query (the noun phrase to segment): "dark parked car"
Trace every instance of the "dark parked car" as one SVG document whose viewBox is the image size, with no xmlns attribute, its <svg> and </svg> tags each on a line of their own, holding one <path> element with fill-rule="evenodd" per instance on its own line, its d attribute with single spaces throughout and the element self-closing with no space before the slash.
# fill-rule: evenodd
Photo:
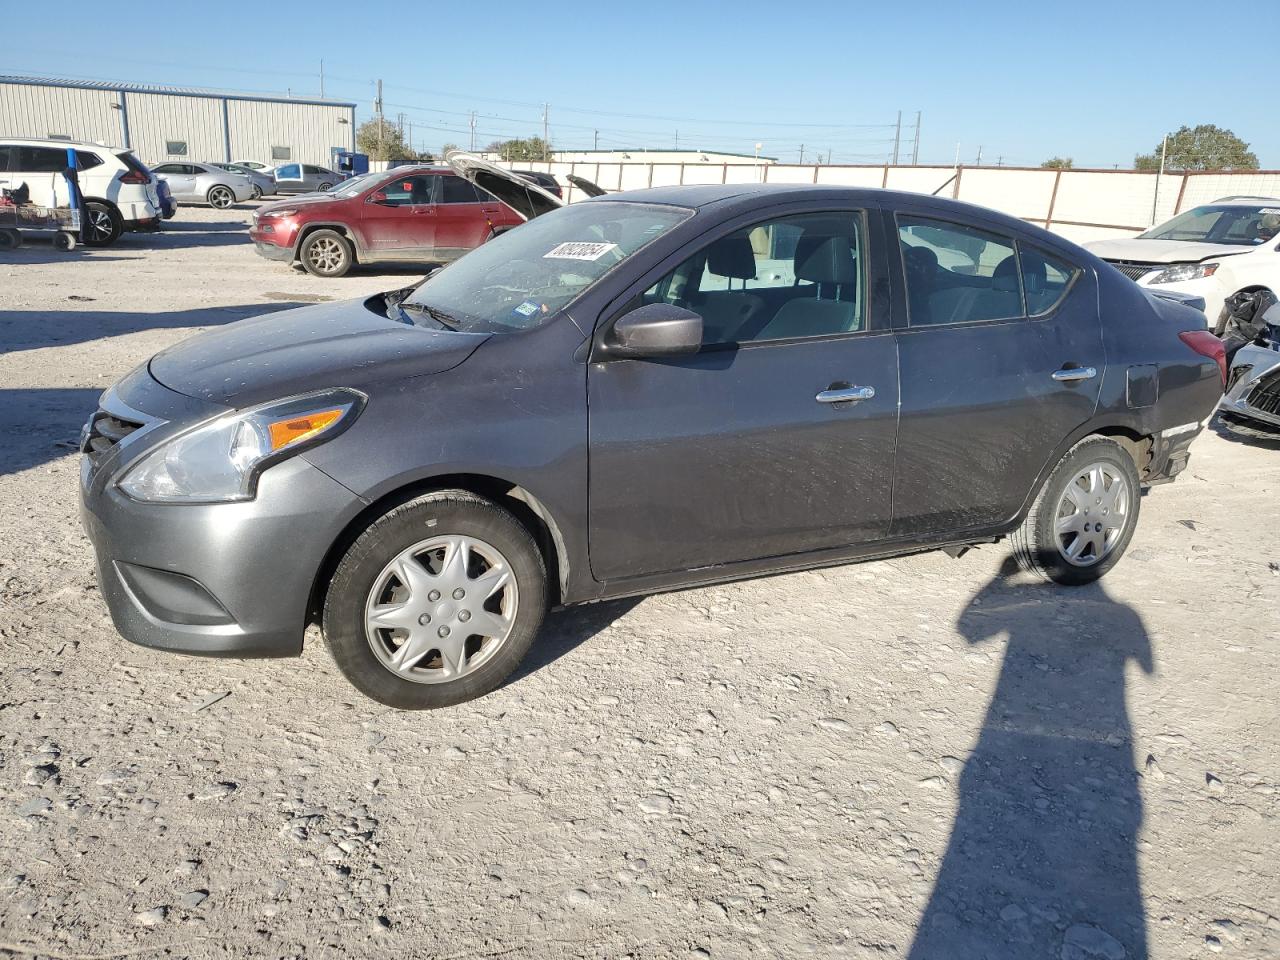
<svg viewBox="0 0 1280 960">
<path fill-rule="evenodd" d="M 500 232 L 524 221 L 513 210 L 447 168 L 420 165 L 360 176 L 343 182 L 327 192 L 265 204 L 254 212 L 250 234 L 258 252 L 269 259 L 299 263 L 316 276 L 339 277 L 358 264 L 389 263 L 448 263 Z"/>
<path fill-rule="evenodd" d="M 1222 348 L 1194 309 L 1151 297 L 1081 247 L 1008 216 L 938 198 L 867 189 L 741 184 L 650 189 L 583 201 L 532 219 L 405 291 L 305 307 L 213 330 L 158 354 L 107 392 L 83 433 L 83 519 L 96 550 L 102 590 L 120 633 L 136 643 L 190 653 L 240 657 L 298 655 L 308 621 L 319 621 L 340 669 L 367 696 L 400 708 L 440 707 L 476 697 L 501 684 L 528 651 L 547 608 L 935 548 L 954 551 L 1008 536 L 1022 566 L 1060 584 L 1087 584 L 1122 557 L 1138 520 L 1142 489 L 1178 475 L 1223 389 Z M 506 199 L 531 216 L 549 199 L 514 182 Z"/>
</svg>

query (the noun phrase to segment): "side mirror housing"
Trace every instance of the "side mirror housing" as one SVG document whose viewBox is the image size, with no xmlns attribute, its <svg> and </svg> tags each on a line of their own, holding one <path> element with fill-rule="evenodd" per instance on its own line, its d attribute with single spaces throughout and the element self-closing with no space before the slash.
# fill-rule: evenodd
<svg viewBox="0 0 1280 960">
<path fill-rule="evenodd" d="M 655 303 L 642 306 L 628 312 L 616 321 L 604 340 L 602 353 L 605 358 L 653 358 L 694 354 L 701 348 L 703 322 L 700 315 L 684 308 L 664 303 Z"/>
</svg>

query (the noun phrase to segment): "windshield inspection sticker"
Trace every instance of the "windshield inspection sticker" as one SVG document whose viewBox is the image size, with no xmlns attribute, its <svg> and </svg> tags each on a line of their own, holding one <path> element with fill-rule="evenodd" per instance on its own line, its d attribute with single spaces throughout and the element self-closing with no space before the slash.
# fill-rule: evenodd
<svg viewBox="0 0 1280 960">
<path fill-rule="evenodd" d="M 587 261 L 596 261 L 606 253 L 616 248 L 618 244 L 609 242 L 563 242 L 544 255 L 545 258 L 569 259 Z"/>
<path fill-rule="evenodd" d="M 515 308 L 512 312 L 517 315 L 527 318 L 535 314 L 539 311 L 539 304 L 535 302 L 526 300 Z"/>
</svg>

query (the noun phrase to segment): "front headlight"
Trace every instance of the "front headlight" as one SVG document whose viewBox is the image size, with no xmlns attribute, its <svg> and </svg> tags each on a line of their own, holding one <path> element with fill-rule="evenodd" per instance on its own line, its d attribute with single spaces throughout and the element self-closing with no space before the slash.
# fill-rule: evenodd
<svg viewBox="0 0 1280 960">
<path fill-rule="evenodd" d="M 221 502 L 253 499 L 258 476 L 266 467 L 337 435 L 348 427 L 363 407 L 365 397 L 353 390 L 339 388 L 285 399 L 224 416 L 171 439 L 146 455 L 130 468 L 119 481 L 120 490 L 135 500 L 157 502 Z"/>
<path fill-rule="evenodd" d="M 1151 278 L 1149 282 L 1153 284 L 1177 282 L 1200 279 L 1213 276 L 1219 267 L 1219 263 L 1195 263 L 1193 264 L 1180 264 L 1166 268 Z"/>
<path fill-rule="evenodd" d="M 270 218 L 282 218 L 295 215 L 298 211 L 296 208 L 287 208 L 287 209 L 267 211 L 262 213 L 261 216 L 263 219 Z"/>
</svg>

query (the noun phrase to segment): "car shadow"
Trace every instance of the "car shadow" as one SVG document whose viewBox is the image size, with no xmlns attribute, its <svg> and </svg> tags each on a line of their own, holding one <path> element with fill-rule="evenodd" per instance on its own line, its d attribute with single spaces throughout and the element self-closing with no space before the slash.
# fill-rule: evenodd
<svg viewBox="0 0 1280 960">
<path fill-rule="evenodd" d="M 23 246 L 16 249 L 0 249 L 0 264 L 28 265 L 52 263 L 130 261 L 142 259 L 142 256 L 121 256 L 105 253 L 102 248 L 93 248 L 80 244 L 73 250 L 65 251 L 54 248 L 50 239 L 41 237 L 24 240 Z"/>
<path fill-rule="evenodd" d="M 124 234 L 117 242 L 118 248 L 143 250 L 179 249 L 249 244 L 249 224 L 242 220 L 234 220 L 207 222 L 170 220 L 165 222 L 161 229 L 153 231 L 137 231 Z"/>
<path fill-rule="evenodd" d="M 12 389 L 0 388 L 0 436 L 5 440 L 0 445 L 0 476 L 29 469 L 78 451 L 79 429 L 94 410 L 101 390 L 94 388 Z"/>
<path fill-rule="evenodd" d="M 620 599 L 576 606 L 548 613 L 536 640 L 517 669 L 502 685 L 506 686 L 515 683 L 558 660 L 605 629 L 640 603 L 641 597 Z"/>
<path fill-rule="evenodd" d="M 949 843 L 909 954 L 909 960 L 966 960 L 1038 957 L 1144 959 L 1149 955 L 1135 844 L 1144 815 L 1125 699 L 1125 674 L 1131 659 L 1146 673 L 1153 672 L 1151 641 L 1135 610 L 1109 597 L 1100 583 L 1071 589 L 1017 580 L 1008 566 L 974 596 L 958 620 L 958 631 L 970 645 L 1008 637 L 1001 673 L 975 745 L 959 778 L 959 803 Z"/>
<path fill-rule="evenodd" d="M 148 330 L 192 328 L 221 325 L 250 317 L 308 305 L 300 301 L 282 300 L 269 302 L 176 311 L 145 312 L 99 311 L 88 309 L 79 311 L 13 310 L 0 312 L 0 354 L 80 343 Z"/>
</svg>

